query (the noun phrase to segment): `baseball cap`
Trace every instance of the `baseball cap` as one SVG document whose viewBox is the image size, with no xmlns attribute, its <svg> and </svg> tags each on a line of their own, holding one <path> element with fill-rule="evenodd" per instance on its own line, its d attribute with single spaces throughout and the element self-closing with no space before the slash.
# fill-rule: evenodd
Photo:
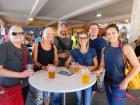
<svg viewBox="0 0 140 105">
<path fill-rule="evenodd" d="M 58 22 L 58 26 L 65 25 L 67 28 L 67 22 L 62 20 Z"/>
</svg>

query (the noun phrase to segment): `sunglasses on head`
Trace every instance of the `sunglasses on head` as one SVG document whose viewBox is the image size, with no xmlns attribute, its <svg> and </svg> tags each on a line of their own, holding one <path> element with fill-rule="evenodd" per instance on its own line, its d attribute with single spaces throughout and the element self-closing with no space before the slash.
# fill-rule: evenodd
<svg viewBox="0 0 140 105">
<path fill-rule="evenodd" d="M 12 32 L 12 35 L 15 36 L 19 35 L 23 36 L 24 34 L 24 32 Z"/>
</svg>

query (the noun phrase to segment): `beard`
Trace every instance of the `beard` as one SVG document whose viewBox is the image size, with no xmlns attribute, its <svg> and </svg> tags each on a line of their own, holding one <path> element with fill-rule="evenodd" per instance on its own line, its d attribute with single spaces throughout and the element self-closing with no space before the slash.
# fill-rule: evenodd
<svg viewBox="0 0 140 105">
<path fill-rule="evenodd" d="M 60 30 L 60 34 L 65 36 L 66 35 L 66 31 L 62 30 L 61 32 Z"/>
</svg>

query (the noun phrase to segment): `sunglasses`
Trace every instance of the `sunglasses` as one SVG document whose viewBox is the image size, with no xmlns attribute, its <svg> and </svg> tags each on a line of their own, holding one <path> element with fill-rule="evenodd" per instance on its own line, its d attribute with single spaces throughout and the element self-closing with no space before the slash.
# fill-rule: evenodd
<svg viewBox="0 0 140 105">
<path fill-rule="evenodd" d="M 15 36 L 19 35 L 22 36 L 26 33 L 23 32 L 12 32 L 12 35 Z"/>
</svg>

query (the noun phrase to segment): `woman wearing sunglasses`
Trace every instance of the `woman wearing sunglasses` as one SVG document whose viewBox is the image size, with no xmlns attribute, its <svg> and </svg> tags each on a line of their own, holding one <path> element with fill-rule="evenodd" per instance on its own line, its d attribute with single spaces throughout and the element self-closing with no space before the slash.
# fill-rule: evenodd
<svg viewBox="0 0 140 105">
<path fill-rule="evenodd" d="M 107 70 L 105 72 L 105 77 L 104 81 L 106 94 L 107 96 L 108 104 L 111 105 L 125 105 L 125 92 L 127 88 L 129 82 L 140 70 L 140 65 L 137 59 L 132 47 L 129 45 L 128 44 L 124 45 L 121 44 L 118 39 L 119 35 L 119 31 L 118 27 L 114 24 L 110 24 L 106 29 L 106 36 L 110 44 L 108 47 L 106 47 L 102 53 L 102 56 L 101 63 L 98 70 L 94 73 L 98 76 L 103 70 Z M 125 56 L 126 57 L 132 66 L 133 67 L 131 72 L 126 76 L 125 75 L 125 66 L 123 57 Z"/>
<path fill-rule="evenodd" d="M 85 33 L 80 33 L 78 37 L 78 39 L 79 49 L 73 49 L 70 56 L 68 58 L 65 64 L 66 67 L 69 67 L 70 63 L 70 62 L 74 60 L 74 61 L 79 63 L 79 70 L 85 68 L 87 68 L 91 70 L 91 71 L 96 70 L 98 66 L 97 57 L 95 49 L 91 48 L 89 48 L 89 38 L 87 34 Z M 87 89 L 83 90 L 83 97 L 84 95 L 83 100 L 81 100 L 82 92 L 82 91 L 80 91 L 76 92 L 77 100 L 77 105 L 80 105 L 81 101 L 83 105 L 91 105 L 92 97 L 92 86 Z"/>
</svg>

